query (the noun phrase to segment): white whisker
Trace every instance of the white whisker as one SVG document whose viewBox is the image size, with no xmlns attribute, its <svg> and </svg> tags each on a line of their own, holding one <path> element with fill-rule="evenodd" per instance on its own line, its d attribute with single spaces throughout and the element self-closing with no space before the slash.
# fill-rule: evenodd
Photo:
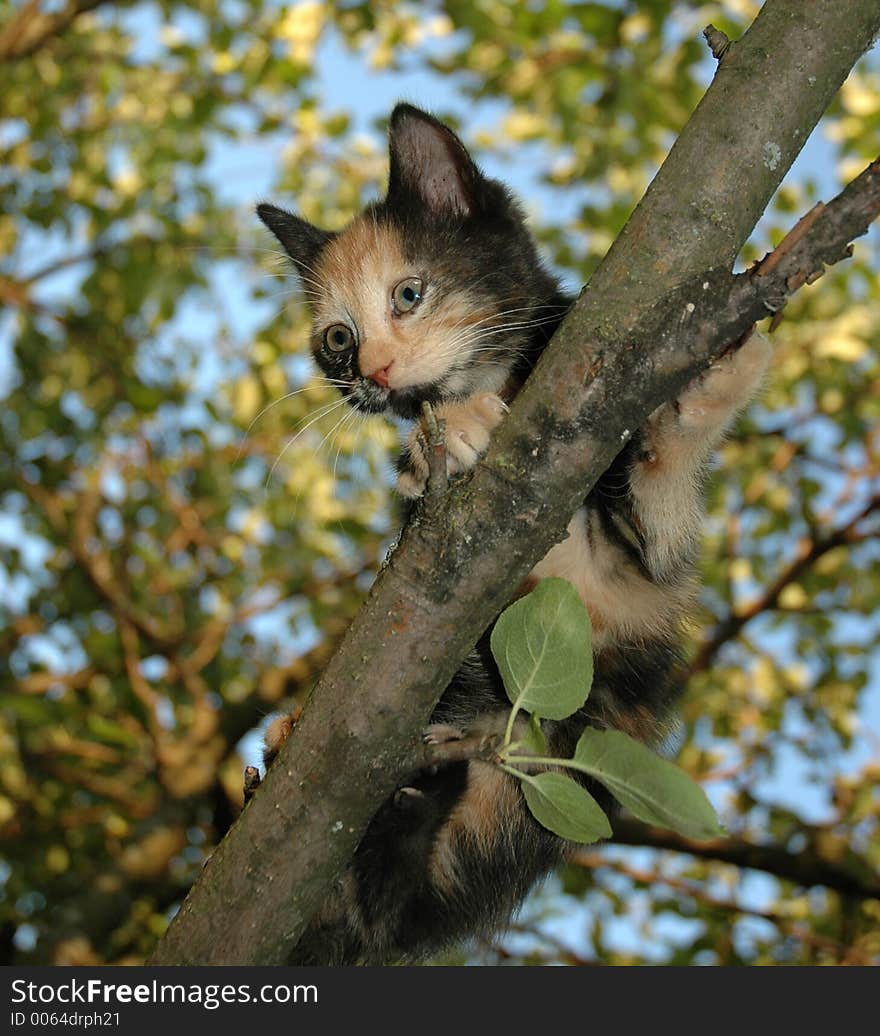
<svg viewBox="0 0 880 1036">
<path fill-rule="evenodd" d="M 281 396 L 263 407 L 251 421 L 242 435 L 242 440 L 235 458 L 234 464 L 239 460 L 247 438 L 255 424 L 271 409 L 283 402 L 298 395 L 316 388 L 315 384 L 308 384 Z M 319 376 L 314 379 L 319 382 L 323 382 L 332 387 L 343 387 L 345 382 L 327 379 Z"/>
<path fill-rule="evenodd" d="M 267 487 L 278 465 L 289 448 L 317 421 L 326 416 L 338 407 L 345 405 L 346 400 L 342 398 L 321 408 L 296 435 L 289 439 L 279 454 L 272 466 L 267 476 L 266 483 Z"/>
</svg>

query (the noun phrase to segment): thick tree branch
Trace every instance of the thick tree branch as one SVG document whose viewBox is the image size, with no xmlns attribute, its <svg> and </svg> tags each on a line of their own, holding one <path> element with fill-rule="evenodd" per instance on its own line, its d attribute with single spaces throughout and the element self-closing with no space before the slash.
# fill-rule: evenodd
<svg viewBox="0 0 880 1036">
<path fill-rule="evenodd" d="M 770 196 L 852 65 L 880 29 L 880 8 L 871 0 L 768 0 L 750 31 L 731 51 L 653 184 L 542 358 L 472 478 L 455 487 L 430 514 L 417 514 L 325 671 L 299 724 L 254 799 L 206 867 L 154 956 L 154 964 L 283 962 L 332 880 L 350 858 L 372 814 L 406 772 L 420 729 L 461 660 L 535 563 L 562 537 L 576 506 L 639 424 L 771 308 L 778 308 L 804 268 L 810 274 L 846 254 L 847 242 L 863 230 L 879 206 L 876 166 L 838 207 L 828 206 L 809 233 L 767 277 L 733 276 L 727 272 Z"/>
</svg>

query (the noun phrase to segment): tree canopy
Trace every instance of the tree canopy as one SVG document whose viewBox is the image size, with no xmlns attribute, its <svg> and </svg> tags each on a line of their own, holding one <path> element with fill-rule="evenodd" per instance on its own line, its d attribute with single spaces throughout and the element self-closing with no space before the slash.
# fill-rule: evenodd
<svg viewBox="0 0 880 1036">
<path fill-rule="evenodd" d="M 698 32 L 710 20 L 736 38 L 757 11 L 751 0 L 716 3 L 293 3 L 235 0 L 189 4 L 70 0 L 64 5 L 12 4 L 0 18 L 0 497 L 0 890 L 6 959 L 20 964 L 142 961 L 241 805 L 241 765 L 253 761 L 253 732 L 269 712 L 304 698 L 380 564 L 396 526 L 387 459 L 397 436 L 380 421 L 357 418 L 310 369 L 298 286 L 251 215 L 253 201 L 270 194 L 326 227 L 340 226 L 381 189 L 387 170 L 381 120 L 399 93 L 452 117 L 491 173 L 512 181 L 532 209 L 541 244 L 572 286 L 585 281 L 618 232 L 701 95 L 714 64 Z M 701 613 L 693 633 L 680 761 L 718 805 L 730 837 L 698 847 L 631 823 L 618 844 L 587 849 L 528 906 L 511 937 L 467 951 L 486 962 L 867 963 L 880 959 L 878 863 L 878 554 L 880 250 L 876 233 L 787 306 L 766 391 L 724 446 L 710 486 Z M 858 65 L 741 258 L 759 258 L 818 196 L 828 197 L 880 151 L 880 65 L 870 54 Z"/>
</svg>

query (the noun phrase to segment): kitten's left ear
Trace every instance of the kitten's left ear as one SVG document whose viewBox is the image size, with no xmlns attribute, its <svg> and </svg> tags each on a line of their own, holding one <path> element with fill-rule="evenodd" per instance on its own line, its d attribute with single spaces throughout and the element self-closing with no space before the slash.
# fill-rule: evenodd
<svg viewBox="0 0 880 1036">
<path fill-rule="evenodd" d="M 406 200 L 414 195 L 435 215 L 465 218 L 473 215 L 480 206 L 480 197 L 483 178 L 461 141 L 449 128 L 430 115 L 408 104 L 398 104 L 391 115 L 389 132 L 390 150 L 390 175 L 388 198 L 390 202 Z"/>
<path fill-rule="evenodd" d="M 273 233 L 294 263 L 301 275 L 309 273 L 318 255 L 334 235 L 315 226 L 295 215 L 271 204 L 262 203 L 257 205 L 256 210 L 259 217 L 269 230 Z"/>
</svg>

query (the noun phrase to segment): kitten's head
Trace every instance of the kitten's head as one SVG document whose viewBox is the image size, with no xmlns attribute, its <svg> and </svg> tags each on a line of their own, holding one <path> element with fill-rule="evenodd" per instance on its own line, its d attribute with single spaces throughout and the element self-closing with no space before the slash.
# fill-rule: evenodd
<svg viewBox="0 0 880 1036">
<path fill-rule="evenodd" d="M 313 317 L 313 351 L 318 364 L 357 408 L 371 412 L 392 411 L 402 417 L 417 417 L 422 399 L 435 403 L 466 397 L 477 391 L 500 392 L 513 370 L 539 351 L 566 307 L 555 282 L 542 267 L 518 206 L 501 183 L 484 177 L 457 136 L 446 125 L 408 104 L 396 106 L 390 121 L 390 179 L 386 199 L 370 205 L 342 231 L 331 234 L 276 206 L 259 204 L 257 213 L 283 246 L 300 275 Z"/>
</svg>

